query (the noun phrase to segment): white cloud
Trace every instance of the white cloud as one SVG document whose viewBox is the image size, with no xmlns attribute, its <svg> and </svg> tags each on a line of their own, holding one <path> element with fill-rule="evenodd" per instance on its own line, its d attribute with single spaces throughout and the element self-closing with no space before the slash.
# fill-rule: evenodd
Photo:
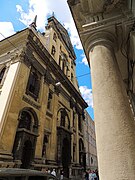
<svg viewBox="0 0 135 180">
<path fill-rule="evenodd" d="M 83 63 L 87 66 L 88 66 L 88 62 L 86 58 L 87 57 L 83 57 L 82 62 Z"/>
<path fill-rule="evenodd" d="M 93 109 L 93 102 L 92 93 L 92 89 L 90 89 L 86 86 L 80 86 L 79 89 L 82 95 L 82 96 L 84 99 L 88 104 L 89 107 L 90 105 Z"/>
<path fill-rule="evenodd" d="M 82 55 L 83 59 L 82 57 L 82 63 L 83 63 L 87 66 L 88 66 L 88 62 L 86 57 L 83 53 Z"/>
<path fill-rule="evenodd" d="M 83 64 L 87 66 L 89 66 L 87 59 L 84 53 L 80 56 L 82 57 L 81 61 L 78 62 L 79 64 Z"/>
<path fill-rule="evenodd" d="M 33 20 L 36 14 L 37 16 L 37 28 L 42 31 L 43 31 L 46 23 L 47 23 L 47 19 L 48 15 L 52 15 L 53 11 L 55 16 L 63 25 L 64 23 L 65 28 L 69 31 L 72 44 L 78 49 L 82 49 L 82 46 L 76 29 L 67 3 L 67 0 L 57 0 L 57 3 L 54 3 L 54 0 L 38 0 L 40 1 L 34 0 L 29 0 L 29 6 L 27 11 L 26 13 L 20 5 L 16 5 L 17 10 L 20 14 L 20 21 L 27 26 L 29 26 Z"/>
<path fill-rule="evenodd" d="M 71 39 L 72 45 L 76 47 L 76 49 L 78 49 L 82 50 L 83 48 L 80 40 L 78 34 L 77 30 L 73 21 L 73 19 L 70 19 L 72 20 L 68 23 L 64 23 L 65 27 L 68 31 L 70 33 L 70 37 Z"/>
<path fill-rule="evenodd" d="M 15 33 L 13 25 L 11 22 L 0 22 L 0 40 L 4 39 L 4 38 L 9 36 Z"/>
</svg>

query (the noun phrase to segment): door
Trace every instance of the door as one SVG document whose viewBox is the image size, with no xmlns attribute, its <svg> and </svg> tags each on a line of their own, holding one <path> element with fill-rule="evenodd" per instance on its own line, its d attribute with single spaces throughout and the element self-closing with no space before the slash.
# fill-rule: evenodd
<svg viewBox="0 0 135 180">
<path fill-rule="evenodd" d="M 27 140 L 24 144 L 22 155 L 22 160 L 21 158 L 22 163 L 21 168 L 22 168 L 26 169 L 30 167 L 31 162 L 32 150 L 32 144 L 30 140 Z"/>
</svg>

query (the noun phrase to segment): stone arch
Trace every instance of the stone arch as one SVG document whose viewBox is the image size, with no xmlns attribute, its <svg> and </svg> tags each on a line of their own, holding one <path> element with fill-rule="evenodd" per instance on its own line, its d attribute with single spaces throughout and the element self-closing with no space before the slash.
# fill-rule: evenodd
<svg viewBox="0 0 135 180">
<path fill-rule="evenodd" d="M 25 107 L 20 111 L 19 116 L 18 120 L 19 118 L 19 123 L 20 123 L 22 116 L 23 113 L 25 112 L 31 116 L 31 119 L 33 124 L 32 131 L 37 132 L 39 123 L 37 115 L 35 111 L 30 107 Z M 19 129 L 19 124 L 18 127 Z"/>
<path fill-rule="evenodd" d="M 12 153 L 13 153 L 13 159 L 23 168 L 29 168 L 34 160 L 36 145 L 38 134 L 38 126 L 39 124 L 37 115 L 35 111 L 30 107 L 25 107 L 21 110 L 20 110 L 18 118 L 19 121 L 14 142 Z M 29 152 L 29 156 L 27 158 L 27 152 Z"/>
</svg>

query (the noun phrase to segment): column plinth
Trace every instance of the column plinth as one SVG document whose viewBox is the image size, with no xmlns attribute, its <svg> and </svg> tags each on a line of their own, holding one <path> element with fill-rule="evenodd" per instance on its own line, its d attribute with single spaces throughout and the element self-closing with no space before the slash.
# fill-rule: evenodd
<svg viewBox="0 0 135 180">
<path fill-rule="evenodd" d="M 99 167 L 100 180 L 130 180 L 135 179 L 135 127 L 125 88 L 123 82 L 118 66 L 113 49 L 109 44 L 105 44 L 100 42 L 92 46 L 92 49 L 89 49 L 89 55 L 91 70 L 92 82 L 94 105 L 95 125 L 96 131 L 97 151 Z"/>
</svg>

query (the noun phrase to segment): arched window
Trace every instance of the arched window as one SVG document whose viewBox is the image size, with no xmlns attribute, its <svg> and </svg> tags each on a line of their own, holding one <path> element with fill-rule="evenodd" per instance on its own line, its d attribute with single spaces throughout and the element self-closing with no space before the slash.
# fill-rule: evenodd
<svg viewBox="0 0 135 180">
<path fill-rule="evenodd" d="M 1 83 L 5 73 L 6 67 L 4 67 L 0 72 L 0 85 Z"/>
<path fill-rule="evenodd" d="M 64 111 L 61 111 L 61 126 L 65 127 L 65 117 L 66 119 Z"/>
<path fill-rule="evenodd" d="M 36 148 L 36 143 L 38 135 L 38 129 L 39 123 L 37 115 L 35 111 L 30 107 L 24 107 L 19 113 L 18 120 L 19 122 L 18 127 L 17 129 L 15 138 L 12 153 L 13 151 L 13 156 L 14 160 L 21 160 L 22 164 L 21 167 L 24 168 L 30 168 L 31 162 L 35 161 L 34 160 L 34 156 Z"/>
<path fill-rule="evenodd" d="M 58 115 L 58 126 L 65 127 L 66 129 L 70 129 L 70 120 L 67 112 L 65 108 L 60 108 L 57 115 Z"/>
<path fill-rule="evenodd" d="M 54 32 L 53 39 L 56 43 L 57 37 L 56 32 L 55 34 Z"/>
<path fill-rule="evenodd" d="M 84 148 L 84 144 L 82 140 L 81 138 L 79 141 L 79 162 L 82 166 L 84 162 L 83 161 Z"/>
<path fill-rule="evenodd" d="M 56 50 L 54 46 L 52 46 L 52 47 L 51 53 L 54 57 Z"/>
<path fill-rule="evenodd" d="M 70 129 L 70 123 L 68 115 L 65 109 L 62 109 L 60 112 L 60 126 L 62 126 L 68 129 Z"/>
<path fill-rule="evenodd" d="M 25 111 L 24 110 L 21 114 L 18 128 L 24 128 L 28 130 L 32 129 L 31 128 L 32 120 L 31 114 L 30 116 L 29 112 Z"/>
</svg>

